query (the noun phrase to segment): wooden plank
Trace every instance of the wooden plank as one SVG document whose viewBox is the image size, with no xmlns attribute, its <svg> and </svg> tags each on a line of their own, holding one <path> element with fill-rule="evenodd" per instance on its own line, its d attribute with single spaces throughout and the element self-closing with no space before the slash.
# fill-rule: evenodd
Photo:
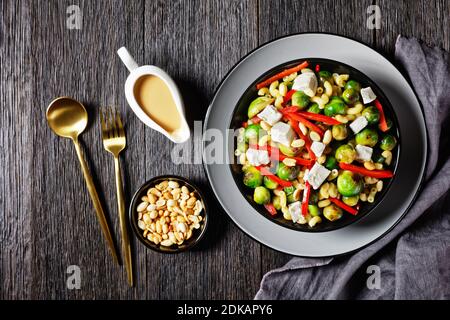
<svg viewBox="0 0 450 320">
<path fill-rule="evenodd" d="M 450 50 L 450 26 L 449 22 L 450 10 L 450 1 L 446 0 L 430 0 L 408 1 L 409 0 L 393 1 L 377 0 L 376 2 L 381 11 L 381 29 L 376 31 L 376 45 L 378 49 L 382 50 L 392 57 L 395 49 L 395 42 L 399 34 L 409 37 L 416 37 L 422 40 L 429 45 L 442 47 L 447 50 Z"/>
<path fill-rule="evenodd" d="M 361 41 L 372 46 L 373 40 L 373 31 L 366 28 L 367 7 L 371 5 L 371 1 L 367 0 L 363 1 L 333 0 L 321 1 L 291 1 L 285 0 L 281 1 L 263 0 L 259 0 L 259 42 L 263 43 L 278 37 L 299 32 L 326 32 L 335 33 Z M 292 258 L 292 256 L 281 253 L 264 246 L 261 246 L 261 269 L 263 274 L 275 268 L 280 267 Z"/>
<path fill-rule="evenodd" d="M 82 30 L 70 30 L 66 28 L 66 9 L 73 1 L 45 1 L 32 3 L 33 15 L 32 43 L 33 53 L 33 106 L 28 119 L 33 125 L 34 142 L 31 147 L 32 171 L 35 175 L 31 181 L 32 209 L 31 216 L 34 246 L 33 255 L 33 281 L 32 298 L 72 299 L 135 298 L 145 295 L 145 277 L 138 276 L 136 289 L 127 289 L 125 270 L 114 264 L 101 233 L 71 142 L 57 137 L 48 129 L 44 116 L 47 105 L 55 97 L 63 95 L 73 96 L 83 102 L 88 110 L 90 118 L 88 127 L 81 138 L 87 160 L 104 201 L 107 214 L 110 218 L 117 239 L 119 234 L 114 182 L 113 158 L 102 148 L 97 109 L 102 105 L 117 105 L 125 116 L 129 147 L 125 154 L 125 186 L 127 201 L 136 185 L 143 181 L 143 169 L 145 165 L 142 149 L 144 145 L 145 128 L 131 113 L 124 103 L 123 86 L 128 72 L 114 52 L 125 44 L 139 60 L 143 55 L 142 30 L 144 6 L 142 1 L 80 1 L 79 5 L 83 15 Z M 70 290 L 66 289 L 67 267 L 74 264 L 81 267 L 81 290 Z M 138 271 L 145 267 L 146 261 L 137 259 L 135 264 Z M 137 254 L 142 257 L 142 248 L 137 246 Z"/>
<path fill-rule="evenodd" d="M 186 112 L 192 126 L 192 120 L 203 120 L 214 89 L 225 74 L 243 55 L 255 47 L 257 43 L 256 1 L 216 1 L 146 1 L 145 12 L 145 60 L 140 63 L 154 64 L 168 71 L 179 85 L 186 100 Z M 191 299 L 252 298 L 258 285 L 261 276 L 259 268 L 260 255 L 259 244 L 250 240 L 232 224 L 212 195 L 208 200 L 211 207 L 211 220 L 214 225 L 208 233 L 208 237 L 200 250 L 174 256 L 163 256 L 147 251 L 147 272 L 148 298 L 171 299 L 187 298 Z M 202 184 L 204 190 L 209 187 L 201 164 L 172 164 L 168 157 L 173 147 L 162 135 L 150 130 L 146 130 L 145 150 L 153 150 L 147 153 L 147 161 L 156 165 L 146 166 L 145 178 L 166 173 L 173 173 L 188 177 Z M 195 140 L 201 139 L 198 132 Z"/>
<path fill-rule="evenodd" d="M 29 65 L 30 47 L 30 18 L 29 1 L 1 1 L 0 33 L 0 68 L 1 72 L 0 85 L 0 123 L 2 128 L 0 132 L 0 299 L 23 299 L 30 298 L 31 250 L 30 244 L 32 240 L 30 226 L 31 222 L 29 218 L 32 210 L 31 195 L 28 188 L 31 176 L 30 166 L 32 160 L 29 156 L 33 137 L 32 124 L 29 120 L 32 82 L 31 81 L 31 69 Z"/>
</svg>

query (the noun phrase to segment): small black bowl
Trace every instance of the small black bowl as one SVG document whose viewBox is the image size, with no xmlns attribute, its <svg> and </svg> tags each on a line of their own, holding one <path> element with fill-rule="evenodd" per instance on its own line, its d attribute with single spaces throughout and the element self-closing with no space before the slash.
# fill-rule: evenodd
<svg viewBox="0 0 450 320">
<path fill-rule="evenodd" d="M 144 244 L 148 248 L 161 253 L 177 253 L 189 250 L 199 243 L 206 231 L 208 224 L 208 210 L 205 198 L 197 186 L 183 177 L 172 175 L 161 175 L 153 178 L 143 184 L 135 193 L 131 201 L 129 209 L 129 217 L 133 232 L 140 242 Z M 141 198 L 146 195 L 148 189 L 165 180 L 178 182 L 182 186 L 188 187 L 190 191 L 195 193 L 196 198 L 202 202 L 203 210 L 201 214 L 203 217 L 200 228 L 194 230 L 191 238 L 185 241 L 180 245 L 173 245 L 169 247 L 166 247 L 159 244 L 157 245 L 152 242 L 143 236 L 143 231 L 138 226 L 138 216 L 137 207 L 141 201 Z"/>
<path fill-rule="evenodd" d="M 333 73 L 345 74 L 349 74 L 351 79 L 357 80 L 364 87 L 371 86 L 383 106 L 385 115 L 393 121 L 393 129 L 389 132 L 397 138 L 397 147 L 392 151 L 393 157 L 390 169 L 394 172 L 394 177 L 390 179 L 384 179 L 385 184 L 382 191 L 378 193 L 374 203 L 362 202 L 358 215 L 355 216 L 345 213 L 341 219 L 331 222 L 325 219 L 319 224 L 312 228 L 307 225 L 295 224 L 291 221 L 285 220 L 282 215 L 272 216 L 266 211 L 264 207 L 255 203 L 253 199 L 253 190 L 245 186 L 242 181 L 242 173 L 241 166 L 234 161 L 230 162 L 230 169 L 235 182 L 244 197 L 256 211 L 266 218 L 279 225 L 293 230 L 305 232 L 323 232 L 332 231 L 346 226 L 352 224 L 371 213 L 383 200 L 394 180 L 397 168 L 401 145 L 401 138 L 399 132 L 399 124 L 393 107 L 385 95 L 374 81 L 358 70 L 346 64 L 334 60 L 319 58 L 304 58 L 293 61 L 290 61 L 270 69 L 253 82 L 245 91 L 235 107 L 229 126 L 230 130 L 235 130 L 239 128 L 243 122 L 248 119 L 247 114 L 248 105 L 257 95 L 256 84 L 285 69 L 296 65 L 305 60 L 309 62 L 312 69 L 318 64 L 320 65 L 322 70 L 327 70 Z M 230 159 L 235 159 L 234 150 L 229 155 Z"/>
</svg>

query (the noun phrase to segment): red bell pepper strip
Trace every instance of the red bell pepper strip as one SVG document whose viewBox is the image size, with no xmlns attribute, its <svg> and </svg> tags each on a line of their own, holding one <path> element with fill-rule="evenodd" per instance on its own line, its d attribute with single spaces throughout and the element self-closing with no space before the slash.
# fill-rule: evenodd
<svg viewBox="0 0 450 320">
<path fill-rule="evenodd" d="M 277 214 L 277 211 L 273 205 L 274 204 L 268 203 L 270 204 L 265 204 L 264 206 L 269 213 L 269 214 L 273 216 Z"/>
<path fill-rule="evenodd" d="M 379 126 L 380 130 L 384 132 L 388 131 L 389 129 L 386 120 L 383 108 L 381 104 L 377 98 L 374 102 L 375 106 L 378 110 L 380 115 Z"/>
<path fill-rule="evenodd" d="M 302 123 L 311 130 L 317 132 L 322 138 L 324 133 L 323 130 L 311 122 L 309 121 L 299 114 L 291 112 L 292 113 L 286 113 L 286 116 L 291 119 L 295 120 Z"/>
<path fill-rule="evenodd" d="M 250 148 L 269 151 L 268 152 L 270 157 L 275 160 L 282 161 L 287 158 L 294 159 L 298 165 L 307 166 L 311 166 L 313 163 L 313 161 L 299 157 L 291 156 L 287 156 L 282 153 L 281 153 L 279 149 L 275 147 L 264 145 L 266 146 L 253 145 L 253 144 L 248 147 Z"/>
<path fill-rule="evenodd" d="M 282 110 L 281 108 L 281 112 L 284 114 L 289 113 L 296 112 L 300 109 L 296 106 L 290 106 L 286 107 L 285 106 Z"/>
<path fill-rule="evenodd" d="M 309 138 L 305 135 L 303 134 L 298 125 L 299 124 L 298 121 L 294 120 L 291 119 L 291 122 L 293 130 L 297 133 L 299 137 L 303 139 L 305 142 L 305 146 L 311 159 L 311 160 L 315 160 L 316 158 L 314 153 L 311 148 L 311 142 Z"/>
<path fill-rule="evenodd" d="M 285 104 L 291 100 L 292 96 L 292 95 L 297 91 L 292 89 L 288 91 L 285 96 L 283 102 L 283 104 Z"/>
<path fill-rule="evenodd" d="M 256 116 L 254 116 L 254 117 L 249 120 L 251 120 L 253 124 L 257 124 L 261 122 L 262 119 Z"/>
<path fill-rule="evenodd" d="M 341 122 L 331 117 L 320 114 L 313 113 L 309 112 L 299 112 L 299 114 L 303 117 L 307 119 L 316 121 L 321 122 L 328 125 L 337 125 L 341 124 Z"/>
<path fill-rule="evenodd" d="M 330 196 L 329 200 L 336 205 L 342 209 L 353 215 L 357 215 L 358 214 L 358 210 L 352 207 L 347 205 L 343 202 L 336 198 L 331 198 Z"/>
<path fill-rule="evenodd" d="M 341 169 L 350 171 L 366 176 L 380 179 L 393 177 L 393 173 L 391 171 L 387 170 L 369 170 L 365 168 L 358 166 L 350 164 L 342 163 L 342 161 L 339 165 Z"/>
<path fill-rule="evenodd" d="M 307 216 L 308 214 L 308 209 L 309 201 L 311 190 L 311 186 L 308 181 L 306 181 L 305 186 L 303 198 L 301 206 L 301 211 L 303 216 Z"/>
<path fill-rule="evenodd" d="M 248 122 L 243 122 L 242 125 L 243 128 L 247 128 L 248 126 Z"/>
<path fill-rule="evenodd" d="M 315 72 L 318 72 L 316 73 L 320 72 L 320 66 L 318 63 L 315 67 Z"/>
<path fill-rule="evenodd" d="M 292 183 L 288 181 L 283 180 L 277 176 L 272 173 L 267 167 L 261 166 L 256 166 L 255 168 L 260 171 L 263 176 L 266 176 L 273 181 L 284 187 L 288 187 L 292 186 Z"/>
<path fill-rule="evenodd" d="M 257 84 L 256 87 L 258 90 L 269 85 L 273 82 L 291 74 L 295 72 L 297 72 L 307 67 L 310 64 L 306 61 L 305 61 L 300 64 L 294 67 L 287 69 L 286 69 L 279 73 Z"/>
</svg>

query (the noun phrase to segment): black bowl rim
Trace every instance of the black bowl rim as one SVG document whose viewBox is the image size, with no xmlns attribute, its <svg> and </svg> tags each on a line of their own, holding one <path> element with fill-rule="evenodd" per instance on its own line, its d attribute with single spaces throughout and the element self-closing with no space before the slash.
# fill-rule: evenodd
<svg viewBox="0 0 450 320">
<path fill-rule="evenodd" d="M 143 183 L 135 192 L 130 203 L 129 208 L 129 216 L 130 224 L 132 228 L 134 234 L 137 239 L 148 248 L 152 250 L 160 253 L 169 254 L 174 254 L 184 252 L 189 250 L 195 247 L 203 238 L 206 232 L 207 228 L 209 224 L 209 219 L 208 206 L 205 199 L 206 199 L 202 191 L 196 184 L 181 176 L 175 175 L 160 175 L 152 178 Z M 170 251 L 165 251 L 160 249 L 156 245 L 152 245 L 148 240 L 143 237 L 137 225 L 137 219 L 135 219 L 134 214 L 133 208 L 136 202 L 140 197 L 141 193 L 152 184 L 161 179 L 172 179 L 181 181 L 189 186 L 195 190 L 199 195 L 203 205 L 204 217 L 203 227 L 198 235 L 191 242 L 180 248 L 175 249 Z"/>
<path fill-rule="evenodd" d="M 333 227 L 333 223 L 328 229 L 312 228 L 307 225 L 289 224 L 280 222 L 272 217 L 259 205 L 248 199 L 244 195 L 243 187 L 238 183 L 236 175 L 232 168 L 232 163 L 230 162 L 229 166 L 234 182 L 245 200 L 261 215 L 272 222 L 289 229 L 300 232 L 322 233 L 334 231 L 350 225 L 368 216 L 381 204 L 397 176 L 396 174 L 400 157 L 401 147 L 401 142 L 402 138 L 400 134 L 400 130 L 398 118 L 394 108 L 388 98 L 375 82 L 363 72 L 347 64 L 333 59 L 312 57 L 305 57 L 287 61 L 271 68 L 263 73 L 248 86 L 244 91 L 235 106 L 229 122 L 228 128 L 232 128 L 232 122 L 236 115 L 237 109 L 247 91 L 264 78 L 276 73 L 275 70 L 285 68 L 297 64 L 301 61 L 312 61 L 311 65 L 322 61 L 346 68 L 353 72 L 360 74 L 369 85 L 374 88 L 378 96 L 388 103 L 388 108 L 393 117 L 393 121 L 395 125 L 396 138 L 398 138 L 398 143 L 396 148 L 395 163 L 393 169 L 394 177 L 385 185 L 381 194 L 368 210 L 362 214 L 357 214 L 354 218 Z M 236 157 L 230 151 L 229 156 Z"/>
</svg>

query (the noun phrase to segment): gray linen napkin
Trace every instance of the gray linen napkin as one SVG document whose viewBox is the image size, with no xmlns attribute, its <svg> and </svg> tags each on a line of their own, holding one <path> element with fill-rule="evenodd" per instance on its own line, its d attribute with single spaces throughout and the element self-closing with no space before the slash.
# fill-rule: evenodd
<svg viewBox="0 0 450 320">
<path fill-rule="evenodd" d="M 409 39 L 399 36 L 396 43 L 395 52 L 396 59 L 406 71 L 423 106 L 429 137 L 429 153 L 424 186 L 415 203 L 401 222 L 386 236 L 354 254 L 335 258 L 314 259 L 304 258 L 294 258 L 281 268 L 270 271 L 263 278 L 255 299 L 450 299 L 450 140 L 450 73 L 449 54 L 438 48 L 430 48 L 414 39 Z M 377 265 L 380 269 L 380 288 L 369 289 L 366 283 L 369 276 L 366 269 L 370 265 Z"/>
</svg>

